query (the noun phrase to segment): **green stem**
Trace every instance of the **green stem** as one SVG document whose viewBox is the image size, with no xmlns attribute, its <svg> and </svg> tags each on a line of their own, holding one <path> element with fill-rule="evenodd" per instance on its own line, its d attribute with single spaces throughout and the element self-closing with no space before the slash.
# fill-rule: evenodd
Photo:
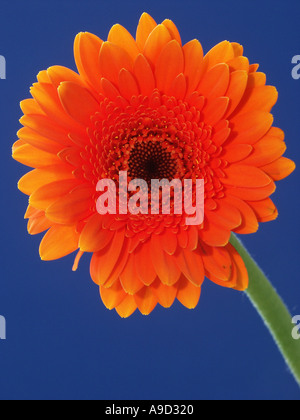
<svg viewBox="0 0 300 420">
<path fill-rule="evenodd" d="M 300 387 L 300 340 L 295 340 L 292 336 L 292 331 L 295 326 L 292 322 L 292 317 L 284 303 L 262 271 L 236 236 L 232 234 L 231 243 L 239 253 L 243 259 L 248 270 L 249 276 L 249 287 L 246 292 L 247 295 L 259 313 L 274 339 L 285 360 Z"/>
</svg>

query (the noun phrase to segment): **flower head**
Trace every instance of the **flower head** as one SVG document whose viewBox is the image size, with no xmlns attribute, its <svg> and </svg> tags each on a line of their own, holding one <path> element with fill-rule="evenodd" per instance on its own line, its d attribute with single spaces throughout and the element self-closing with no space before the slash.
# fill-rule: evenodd
<svg viewBox="0 0 300 420">
<path fill-rule="evenodd" d="M 178 30 L 172 21 L 166 20 L 159 25 L 147 14 L 143 14 L 139 22 L 135 39 L 120 25 L 113 26 L 105 42 L 93 34 L 81 33 L 75 38 L 74 51 L 78 73 L 62 66 L 55 66 L 39 73 L 38 80 L 31 88 L 32 98 L 21 102 L 23 114 L 18 140 L 13 147 L 13 158 L 34 169 L 21 178 L 18 188 L 30 197 L 26 216 L 30 235 L 46 231 L 39 248 L 42 260 L 58 259 L 77 250 L 74 270 L 83 252 L 92 253 L 90 268 L 92 280 L 100 286 L 100 294 L 107 308 L 116 310 L 123 318 L 130 315 L 138 308 L 142 314 L 149 314 L 159 302 L 164 307 L 170 307 L 176 298 L 189 309 L 197 305 L 205 276 L 217 284 L 243 291 L 248 285 L 247 271 L 241 258 L 229 241 L 231 232 L 244 234 L 256 232 L 259 223 L 276 219 L 278 211 L 269 197 L 275 190 L 275 182 L 287 176 L 294 170 L 294 163 L 282 156 L 286 150 L 283 131 L 273 126 L 273 118 L 270 112 L 277 100 L 277 89 L 266 85 L 266 76 L 244 56 L 242 45 L 225 41 L 217 45 L 204 56 L 200 42 L 194 39 L 183 46 Z M 184 214 L 100 214 L 96 210 L 98 180 L 113 179 L 118 187 L 120 171 L 127 171 L 129 179 L 142 178 L 148 183 L 153 179 L 204 179 L 204 221 L 199 225 L 186 225 Z"/>
</svg>

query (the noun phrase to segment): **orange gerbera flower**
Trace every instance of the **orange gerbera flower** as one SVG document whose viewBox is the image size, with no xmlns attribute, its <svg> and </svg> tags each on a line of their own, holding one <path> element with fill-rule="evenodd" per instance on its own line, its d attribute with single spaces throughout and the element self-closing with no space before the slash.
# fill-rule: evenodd
<svg viewBox="0 0 300 420">
<path fill-rule="evenodd" d="M 149 314 L 158 303 L 169 308 L 176 298 L 189 309 L 197 305 L 205 276 L 217 284 L 243 291 L 248 285 L 247 271 L 241 258 L 229 241 L 231 232 L 244 234 L 255 232 L 259 223 L 275 219 L 278 211 L 269 197 L 274 191 L 276 181 L 288 176 L 295 167 L 293 162 L 282 156 L 286 149 L 283 131 L 272 126 L 273 118 L 270 112 L 277 99 L 277 89 L 266 85 L 266 77 L 255 64 L 250 65 L 241 45 L 225 41 L 217 45 L 204 56 L 200 42 L 194 39 L 183 46 L 176 26 L 169 19 L 158 25 L 148 14 L 143 14 L 137 28 L 136 40 L 120 25 L 113 26 L 105 42 L 91 33 L 81 33 L 75 38 L 74 51 L 78 73 L 63 67 L 55 66 L 39 73 L 38 80 L 31 89 L 32 98 L 20 102 L 23 113 L 19 138 L 13 148 L 13 158 L 34 169 L 21 178 L 18 188 L 30 197 L 26 215 L 29 234 L 37 234 L 47 230 L 39 248 L 42 260 L 57 259 L 78 250 L 74 270 L 83 252 L 93 253 L 90 268 L 92 280 L 99 286 L 102 299 L 108 309 L 115 308 L 121 317 L 128 317 L 138 308 L 142 314 Z M 118 182 L 119 170 L 127 171 L 131 178 L 205 179 L 205 219 L 200 226 L 187 226 L 182 215 L 101 215 L 96 212 L 97 184 L 100 179 L 109 178 Z"/>
</svg>

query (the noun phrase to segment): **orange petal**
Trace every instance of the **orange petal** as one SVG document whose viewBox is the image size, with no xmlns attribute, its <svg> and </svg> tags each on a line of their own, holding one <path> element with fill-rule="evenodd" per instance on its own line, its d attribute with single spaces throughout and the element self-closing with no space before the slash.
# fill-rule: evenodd
<svg viewBox="0 0 300 420">
<path fill-rule="evenodd" d="M 63 257 L 75 251 L 78 247 L 78 242 L 79 236 L 76 231 L 74 226 L 59 226 L 57 225 L 50 228 L 42 239 L 39 250 L 41 259 L 46 261 L 58 259 Z"/>
<path fill-rule="evenodd" d="M 231 73 L 228 88 L 224 96 L 229 97 L 230 101 L 227 111 L 224 117 L 225 118 L 229 117 L 236 108 L 240 102 L 245 92 L 246 86 L 247 86 L 248 76 L 247 72 L 242 70 L 238 70 Z"/>
<path fill-rule="evenodd" d="M 280 140 L 283 141 L 284 141 L 285 137 L 285 134 L 283 130 L 277 127 L 271 127 L 267 134 L 267 135 L 271 137 L 275 137 Z"/>
<path fill-rule="evenodd" d="M 66 179 L 64 180 L 54 181 L 54 182 L 43 185 L 32 193 L 29 200 L 30 204 L 34 207 L 39 209 L 46 210 L 49 206 L 60 198 L 65 196 L 67 194 L 78 185 L 78 180 L 74 179 Z"/>
<path fill-rule="evenodd" d="M 208 99 L 214 99 L 224 95 L 228 87 L 229 81 L 229 69 L 228 65 L 224 63 L 220 63 L 210 69 L 203 77 L 197 89 L 201 95 L 205 96 Z"/>
<path fill-rule="evenodd" d="M 224 169 L 226 177 L 220 179 L 223 184 L 238 187 L 263 187 L 269 185 L 271 180 L 269 176 L 262 170 L 256 167 L 240 164 L 234 164 Z"/>
<path fill-rule="evenodd" d="M 157 304 L 157 298 L 150 287 L 144 286 L 141 290 L 137 292 L 134 296 L 135 301 L 140 312 L 144 315 L 149 315 L 154 309 Z"/>
<path fill-rule="evenodd" d="M 193 284 L 198 287 L 203 283 L 204 279 L 204 268 L 201 254 L 198 250 L 192 251 L 185 249 L 178 249 L 174 256 L 176 263 L 180 270 L 187 279 Z"/>
<path fill-rule="evenodd" d="M 33 207 L 29 204 L 25 213 L 24 218 L 25 219 L 36 217 L 40 217 L 40 216 L 45 213 L 41 210 L 37 209 Z"/>
<path fill-rule="evenodd" d="M 120 93 L 116 87 L 108 80 L 104 78 L 102 78 L 101 81 L 101 87 L 104 95 L 112 101 L 114 101 L 116 102 L 120 96 Z"/>
<path fill-rule="evenodd" d="M 226 125 L 219 129 L 217 131 L 215 126 L 215 131 L 212 137 L 212 139 L 213 143 L 217 146 L 220 146 L 225 143 L 225 142 L 228 138 L 231 132 L 231 130 L 228 126 L 228 121 L 226 121 Z M 223 119 L 222 123 L 224 121 Z"/>
<path fill-rule="evenodd" d="M 155 70 L 155 74 L 157 85 L 157 87 L 161 92 L 166 93 L 169 91 L 175 79 L 179 74 L 183 72 L 184 64 L 184 59 L 182 49 L 180 45 L 176 40 L 172 40 L 167 44 L 165 45 L 157 59 Z"/>
<path fill-rule="evenodd" d="M 66 195 L 60 198 L 48 207 L 46 211 L 46 216 L 51 220 L 56 223 L 65 224 L 72 224 L 87 217 L 91 212 L 91 208 L 94 203 L 93 197 L 94 191 L 93 187 L 92 187 L 87 184 L 82 184 L 75 188 L 70 192 Z"/>
<path fill-rule="evenodd" d="M 213 126 L 219 122 L 223 117 L 228 107 L 229 103 L 229 99 L 226 97 L 219 97 L 208 101 L 206 106 L 203 110 L 203 117 L 205 121 L 206 124 Z"/>
<path fill-rule="evenodd" d="M 123 301 L 115 308 L 120 317 L 125 318 L 127 318 L 132 315 L 137 308 L 137 305 L 135 300 L 133 296 L 127 295 Z"/>
<path fill-rule="evenodd" d="M 90 267 L 91 272 L 91 276 L 94 282 L 100 285 L 104 285 L 111 274 L 115 268 L 119 260 L 119 258 L 123 249 L 124 239 L 125 239 L 124 230 L 116 231 L 112 240 L 104 249 L 97 252 L 93 254 Z"/>
<path fill-rule="evenodd" d="M 79 72 L 84 78 L 96 91 L 100 91 L 100 71 L 98 59 L 100 50 L 103 42 L 102 40 L 93 34 L 89 33 L 79 33 L 76 37 L 74 43 L 74 55 L 76 64 Z"/>
<path fill-rule="evenodd" d="M 153 94 L 152 93 L 155 88 L 155 79 L 151 68 L 150 65 L 145 57 L 141 54 L 139 54 L 136 59 L 134 63 L 134 74 L 139 86 L 141 93 L 148 96 L 148 95 Z"/>
<path fill-rule="evenodd" d="M 151 289 L 156 296 L 159 304 L 165 308 L 167 308 L 171 307 L 174 302 L 175 299 L 177 294 L 177 282 L 175 285 L 171 286 L 164 285 L 159 279 L 155 279 L 157 280 L 151 285 Z"/>
<path fill-rule="evenodd" d="M 39 72 L 37 76 L 37 79 L 39 83 L 49 83 L 50 85 L 51 81 L 51 79 L 50 81 L 49 76 L 46 70 L 43 70 Z"/>
<path fill-rule="evenodd" d="M 168 91 L 166 91 L 169 96 L 173 96 L 178 99 L 184 99 L 185 95 L 186 97 L 186 92 L 187 88 L 186 79 L 183 73 L 182 73 L 178 75 L 173 82 Z"/>
<path fill-rule="evenodd" d="M 255 214 L 250 206 L 244 201 L 238 198 L 233 196 L 227 195 L 226 198 L 228 203 L 229 203 L 238 209 L 242 217 L 242 220 L 241 225 L 234 229 L 234 232 L 241 234 L 247 234 L 256 232 L 258 229 L 258 222 Z"/>
<path fill-rule="evenodd" d="M 228 145 L 230 146 L 228 148 L 224 150 L 224 154 L 222 156 L 226 161 L 230 163 L 234 163 L 243 160 L 243 164 L 245 162 L 245 158 L 250 155 L 251 151 L 252 152 L 253 148 L 251 145 L 247 144 L 236 144 L 232 145 Z"/>
<path fill-rule="evenodd" d="M 91 94 L 89 90 L 80 86 L 75 83 L 71 82 L 62 82 L 58 89 L 59 96 L 63 106 L 66 112 L 76 121 L 80 123 L 84 126 L 88 126 L 90 123 L 90 118 L 100 109 L 99 104 L 94 98 Z"/>
<path fill-rule="evenodd" d="M 237 57 L 242 56 L 244 51 L 244 49 L 242 45 L 238 43 L 234 42 L 231 43 L 231 44 L 233 48 L 234 52 L 234 56 Z"/>
<path fill-rule="evenodd" d="M 254 188 L 232 187 L 232 188 L 228 186 L 226 187 L 228 195 L 229 194 L 235 196 L 243 200 L 252 201 L 262 200 L 263 199 L 268 197 L 272 194 L 273 194 L 276 188 L 275 184 L 272 180 L 269 184 L 264 187 Z"/>
<path fill-rule="evenodd" d="M 59 86 L 61 82 L 70 81 L 80 85 L 84 86 L 84 81 L 77 73 L 70 69 L 66 67 L 60 66 L 53 66 L 49 68 L 48 67 L 47 72 L 50 80 L 55 88 L 56 90 Z"/>
<path fill-rule="evenodd" d="M 253 145 L 253 151 L 243 162 L 243 164 L 261 166 L 268 164 L 276 160 L 283 155 L 286 149 L 286 146 L 284 142 L 276 137 L 272 137 L 267 134 L 263 138 Z"/>
<path fill-rule="evenodd" d="M 261 169 L 269 175 L 273 180 L 277 181 L 285 178 L 289 175 L 294 171 L 296 166 L 294 162 L 291 160 L 285 157 L 281 157 L 273 162 L 261 167 Z"/>
<path fill-rule="evenodd" d="M 155 66 L 157 60 L 165 45 L 172 40 L 171 36 L 168 30 L 165 26 L 160 24 L 156 26 L 147 39 L 144 48 L 143 53 L 151 65 Z"/>
<path fill-rule="evenodd" d="M 98 214 L 91 216 L 85 225 L 81 233 L 79 243 L 79 247 L 82 251 L 87 252 L 96 252 L 106 247 L 112 239 L 114 235 L 113 231 L 108 229 L 104 229 L 102 225 L 103 223 L 103 216 Z"/>
<path fill-rule="evenodd" d="M 68 147 L 62 150 L 58 153 L 58 157 L 64 162 L 70 164 L 76 168 L 80 167 L 83 163 L 83 161 L 81 155 L 82 149 L 80 149 L 77 145 L 75 146 Z"/>
<path fill-rule="evenodd" d="M 17 133 L 19 138 L 25 143 L 27 143 L 34 147 L 47 152 L 56 154 L 60 151 L 62 146 L 54 141 L 40 135 L 40 134 L 33 130 L 27 127 L 23 127 Z"/>
<path fill-rule="evenodd" d="M 250 64 L 249 73 L 254 73 L 258 70 L 259 66 L 259 64 L 252 64 L 251 66 Z"/>
<path fill-rule="evenodd" d="M 115 24 L 111 29 L 108 35 L 108 41 L 116 45 L 117 45 L 127 52 L 127 54 L 132 58 L 133 62 L 139 53 L 139 49 L 135 40 L 129 32 L 122 26 L 118 24 Z"/>
<path fill-rule="evenodd" d="M 110 274 L 107 277 L 103 285 L 105 287 L 111 287 L 114 283 L 115 281 L 119 280 L 119 278 L 124 268 L 127 263 L 129 256 L 129 241 L 125 239 L 122 250 L 121 251 L 118 259 Z M 101 266 L 101 260 L 100 262 L 100 268 Z"/>
<path fill-rule="evenodd" d="M 195 251 L 190 251 L 187 249 L 183 249 L 183 253 L 184 257 L 188 270 L 188 272 L 186 276 L 196 287 L 201 286 L 204 280 L 204 267 L 201 253 L 200 253 L 199 249 L 193 250 Z"/>
<path fill-rule="evenodd" d="M 162 247 L 166 253 L 170 254 L 168 255 L 173 255 L 175 252 L 177 248 L 177 239 L 176 234 L 175 234 L 168 230 L 166 230 L 161 236 L 161 241 Z"/>
<path fill-rule="evenodd" d="M 190 226 L 188 230 L 188 241 L 187 248 L 189 251 L 193 251 L 197 249 L 198 244 L 199 232 L 198 227 L 194 226 Z"/>
<path fill-rule="evenodd" d="M 163 25 L 168 29 L 172 38 L 178 42 L 181 47 L 182 44 L 180 34 L 176 26 L 173 21 L 169 20 L 171 19 L 167 19 L 163 21 L 162 24 Z"/>
<path fill-rule="evenodd" d="M 68 115 L 63 108 L 56 90 L 53 85 L 47 84 L 35 84 L 31 87 L 30 91 L 32 95 L 36 100 L 44 111 L 46 115 L 50 117 L 52 121 L 56 122 L 58 124 L 63 127 L 67 130 L 73 129 L 74 130 L 82 130 L 81 126 Z"/>
<path fill-rule="evenodd" d="M 270 113 L 261 111 L 254 111 L 242 115 L 238 115 L 231 119 L 232 129 L 231 135 L 228 141 L 230 141 L 235 144 L 254 144 L 264 136 L 269 130 L 273 123 L 273 117 Z"/>
<path fill-rule="evenodd" d="M 210 70 L 213 67 L 217 64 L 221 63 L 225 63 L 229 61 L 234 58 L 234 50 L 230 42 L 228 41 L 223 41 L 212 48 L 205 56 L 203 60 L 203 73 Z"/>
<path fill-rule="evenodd" d="M 206 220 L 204 229 L 200 230 L 199 233 L 200 238 L 208 245 L 213 246 L 223 246 L 227 244 L 230 239 L 231 231 L 229 228 L 225 228 L 211 221 Z"/>
<path fill-rule="evenodd" d="M 234 287 L 234 289 L 239 291 L 243 291 L 247 289 L 249 284 L 249 278 L 247 269 L 243 260 L 239 254 L 233 246 L 229 243 L 226 247 L 230 254 L 232 259 L 233 265 L 235 267 L 237 276 L 236 279 L 236 284 Z"/>
<path fill-rule="evenodd" d="M 133 75 L 128 70 L 124 69 L 122 69 L 119 74 L 119 79 L 118 83 L 120 92 L 123 97 L 128 100 L 129 100 L 133 97 L 131 96 L 138 96 L 139 94 L 139 89 L 136 81 Z"/>
<path fill-rule="evenodd" d="M 239 263 L 237 265 L 232 255 L 233 253 L 232 249 L 237 255 L 237 253 L 230 243 L 225 247 L 216 250 L 219 255 L 217 255 L 218 259 L 221 255 L 220 263 L 227 265 L 228 269 L 225 276 L 219 275 L 221 274 L 210 265 L 209 267 L 212 271 L 207 270 L 207 277 L 213 282 L 223 287 L 230 288 L 237 288 L 240 281 L 239 277 L 239 273 L 242 273 L 242 270 L 239 270 L 238 266 L 241 261 L 245 270 L 244 264 L 241 259 L 236 261 Z M 248 275 L 246 272 L 246 276 L 248 280 Z M 226 260 L 224 259 L 226 255 Z"/>
<path fill-rule="evenodd" d="M 179 233 L 177 234 L 178 246 L 182 248 L 186 248 L 188 244 L 188 235 L 187 230 L 182 227 L 181 226 Z"/>
<path fill-rule="evenodd" d="M 116 85 L 118 84 L 119 75 L 120 69 L 124 68 L 131 71 L 133 67 L 133 60 L 130 56 L 124 49 L 117 45 L 113 44 L 109 42 L 104 42 L 102 46 L 100 51 L 99 58 L 100 71 L 102 76 Z"/>
<path fill-rule="evenodd" d="M 45 115 L 25 115 L 21 117 L 20 122 L 24 126 L 29 128 L 37 133 L 39 137 L 44 137 L 62 145 L 65 147 L 72 144 L 72 143 L 68 137 L 68 131 L 54 122 L 48 117 Z M 36 145 L 31 143 L 34 147 Z"/>
<path fill-rule="evenodd" d="M 153 283 L 157 275 L 152 263 L 151 259 L 148 258 L 151 252 L 150 245 L 150 239 L 144 243 L 140 245 L 134 253 L 135 257 L 135 265 L 138 276 L 141 281 L 147 286 Z"/>
<path fill-rule="evenodd" d="M 184 279 L 183 275 L 178 283 L 178 287 L 177 298 L 182 304 L 183 305 L 189 309 L 194 309 L 197 305 L 199 301 L 201 293 L 201 288 L 195 286 L 185 278 Z"/>
<path fill-rule="evenodd" d="M 35 99 L 29 98 L 31 99 L 26 99 L 21 101 L 20 104 L 21 109 L 24 114 L 44 114 L 44 113 Z"/>
<path fill-rule="evenodd" d="M 232 262 L 230 256 L 225 247 L 210 247 L 203 243 L 199 244 L 205 269 L 209 274 L 214 276 L 223 281 L 227 281 L 230 279 L 232 267 Z"/>
<path fill-rule="evenodd" d="M 259 73 L 253 73 L 249 74 L 247 89 L 247 93 L 248 95 L 248 91 L 253 89 L 253 88 L 262 86 L 266 85 L 266 74 L 261 72 L 257 72 Z"/>
<path fill-rule="evenodd" d="M 12 157 L 19 162 L 30 167 L 35 168 L 52 165 L 59 164 L 60 160 L 57 155 L 40 150 L 31 146 L 31 145 L 26 144 L 17 148 L 13 153 Z"/>
<path fill-rule="evenodd" d="M 183 46 L 183 50 L 185 65 L 184 74 L 186 78 L 187 82 L 187 96 L 193 92 L 197 87 L 199 83 L 202 72 L 203 52 L 203 48 L 198 40 L 192 40 Z"/>
<path fill-rule="evenodd" d="M 126 264 L 121 274 L 120 275 L 120 281 L 122 286 L 126 293 L 133 295 L 143 288 L 145 286 L 144 285 L 139 278 L 137 274 L 137 271 L 135 265 L 135 258 L 134 254 L 130 254 Z"/>
<path fill-rule="evenodd" d="M 241 224 L 241 216 L 238 210 L 221 199 L 219 199 L 217 208 L 214 210 L 205 210 L 205 218 L 207 218 L 209 222 L 220 226 L 226 230 L 231 230 L 235 228 Z"/>
<path fill-rule="evenodd" d="M 70 179 L 72 176 L 72 174 L 69 167 L 65 165 L 61 164 L 62 165 L 55 165 L 31 171 L 26 174 L 19 180 L 18 184 L 18 188 L 25 194 L 30 195 L 36 190 L 41 187 L 45 184 L 48 184 L 55 181 L 66 179 Z"/>
<path fill-rule="evenodd" d="M 26 143 L 24 140 L 19 139 L 18 141 L 17 139 L 16 143 L 15 141 L 12 147 L 12 153 L 14 154 L 17 149 L 27 144 Z"/>
<path fill-rule="evenodd" d="M 120 283 L 120 281 L 116 281 L 111 287 L 107 288 L 103 287 L 105 286 L 100 286 L 100 295 L 103 302 L 107 309 L 111 310 L 120 305 L 127 295 L 125 291 L 123 289 Z"/>
<path fill-rule="evenodd" d="M 249 63 L 249 59 L 245 57 L 241 56 L 237 57 L 236 57 L 231 60 L 227 61 L 227 63 L 229 67 L 231 72 L 234 72 L 240 70 L 246 71 L 247 75 L 249 73 L 249 69 L 250 67 Z"/>
<path fill-rule="evenodd" d="M 259 201 L 252 201 L 247 203 L 250 205 L 256 215 L 259 222 L 265 222 L 274 220 L 278 217 L 278 213 L 277 209 L 274 204 L 270 198 L 266 198 L 266 199 Z"/>
<path fill-rule="evenodd" d="M 270 112 L 273 107 L 276 103 L 278 98 L 278 92 L 276 88 L 272 86 L 260 86 L 255 88 L 249 93 L 244 95 L 243 99 L 240 103 L 238 111 L 241 114 L 257 110 L 268 112 Z"/>
<path fill-rule="evenodd" d="M 48 229 L 52 226 L 52 223 L 47 219 L 43 213 L 37 217 L 33 217 L 28 220 L 27 228 L 29 234 L 34 235 L 41 233 Z"/>
<path fill-rule="evenodd" d="M 175 263 L 173 258 L 164 252 L 161 246 L 160 237 L 161 236 L 153 234 L 151 238 L 151 255 L 152 263 L 157 274 L 162 282 L 167 285 L 171 285 L 175 284 L 178 280 L 180 276 L 180 271 Z"/>
<path fill-rule="evenodd" d="M 155 21 L 149 14 L 145 13 L 143 13 L 141 17 L 137 28 L 136 37 L 136 41 L 137 45 L 141 52 L 143 50 L 148 37 L 157 25 Z"/>
</svg>

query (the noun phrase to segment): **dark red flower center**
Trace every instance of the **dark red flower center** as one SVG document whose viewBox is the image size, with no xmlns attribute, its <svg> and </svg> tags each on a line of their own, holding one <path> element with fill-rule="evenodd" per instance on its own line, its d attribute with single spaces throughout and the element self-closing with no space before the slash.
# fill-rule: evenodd
<svg viewBox="0 0 300 420">
<path fill-rule="evenodd" d="M 177 166 L 176 161 L 172 158 L 171 153 L 166 150 L 160 142 L 156 141 L 145 141 L 140 143 L 136 143 L 131 150 L 128 162 L 128 174 L 131 179 L 143 179 L 150 185 L 152 179 L 160 179 L 158 180 L 166 179 L 171 180 L 175 177 L 177 170 Z"/>
</svg>

